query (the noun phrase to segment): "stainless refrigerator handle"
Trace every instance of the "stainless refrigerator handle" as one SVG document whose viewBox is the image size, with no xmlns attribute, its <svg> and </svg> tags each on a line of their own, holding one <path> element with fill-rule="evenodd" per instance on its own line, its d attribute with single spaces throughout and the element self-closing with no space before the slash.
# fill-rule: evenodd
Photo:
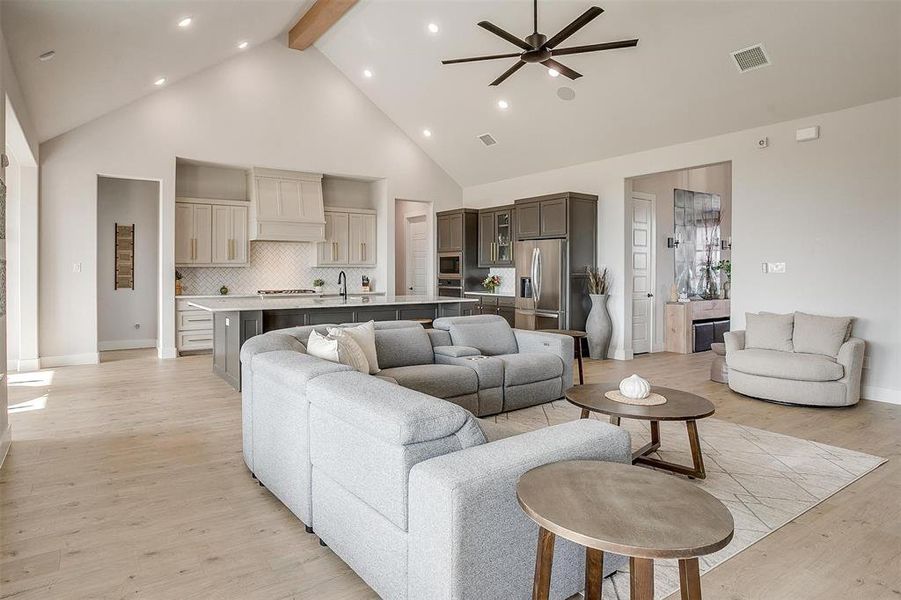
<svg viewBox="0 0 901 600">
<path fill-rule="evenodd" d="M 533 248 L 532 256 L 531 269 L 531 295 L 533 302 L 537 302 L 536 287 L 537 289 L 537 258 L 538 248 Z"/>
<path fill-rule="evenodd" d="M 542 273 L 542 266 L 541 253 L 540 248 L 536 248 L 536 263 L 537 285 L 535 286 L 536 292 L 535 300 L 537 309 L 540 302 L 541 293 Z"/>
</svg>

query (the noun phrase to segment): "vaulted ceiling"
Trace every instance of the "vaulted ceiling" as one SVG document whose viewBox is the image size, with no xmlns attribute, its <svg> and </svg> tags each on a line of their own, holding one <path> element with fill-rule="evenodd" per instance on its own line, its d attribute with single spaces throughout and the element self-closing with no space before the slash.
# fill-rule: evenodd
<svg viewBox="0 0 901 600">
<path fill-rule="evenodd" d="M 545 0 L 539 3 L 539 30 L 550 36 L 595 3 L 606 11 L 565 43 L 575 45 L 638 37 L 639 47 L 567 57 L 560 61 L 585 75 L 576 81 L 549 77 L 544 68 L 528 64 L 498 88 L 487 85 L 515 61 L 511 59 L 442 67 L 440 59 L 517 51 L 515 47 L 475 25 L 485 19 L 521 37 L 532 32 L 531 1 L 363 0 L 315 45 L 462 186 L 618 155 L 852 106 L 901 95 L 901 1 L 834 2 L 737 0 L 727 2 L 654 0 Z M 313 0 L 132 0 L 124 3 L 105 0 L 3 0 L 3 26 L 13 63 L 41 139 L 48 139 L 156 90 L 152 82 L 163 75 L 169 84 L 238 53 L 237 42 L 247 39 L 251 45 L 285 34 Z M 762 42 L 773 64 L 765 68 L 740 74 L 728 53 Z M 499 141 L 492 147 L 483 146 L 476 136 L 488 132 Z M 560 87 L 571 88 L 576 97 L 568 102 L 557 97 Z M 195 18 L 188 32 L 176 24 L 185 14 Z M 36 57 L 52 48 L 58 55 L 44 63 Z M 507 111 L 497 108 L 499 99 L 509 103 Z"/>
</svg>

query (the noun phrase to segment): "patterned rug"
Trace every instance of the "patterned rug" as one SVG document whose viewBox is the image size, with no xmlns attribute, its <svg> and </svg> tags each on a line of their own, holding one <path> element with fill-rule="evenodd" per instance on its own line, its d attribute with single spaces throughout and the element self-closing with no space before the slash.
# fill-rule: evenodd
<svg viewBox="0 0 901 600">
<path fill-rule="evenodd" d="M 699 559 L 702 574 L 766 536 L 884 463 L 884 458 L 710 418 L 697 421 L 707 475 L 706 480 L 693 480 L 696 484 L 722 501 L 732 513 L 735 523 L 735 534 L 730 544 L 722 550 Z M 580 409 L 562 400 L 553 403 L 491 417 L 495 421 L 523 432 L 579 418 Z M 661 424 L 661 450 L 653 455 L 672 462 L 691 464 L 685 425 L 681 422 L 665 423 Z M 655 598 L 664 598 L 679 589 L 678 561 L 658 560 L 655 564 Z M 629 600 L 629 576 L 627 567 L 604 581 L 603 600 Z M 638 448 L 650 441 L 649 422 L 623 419 L 622 424 L 631 433 L 633 448 Z"/>
</svg>

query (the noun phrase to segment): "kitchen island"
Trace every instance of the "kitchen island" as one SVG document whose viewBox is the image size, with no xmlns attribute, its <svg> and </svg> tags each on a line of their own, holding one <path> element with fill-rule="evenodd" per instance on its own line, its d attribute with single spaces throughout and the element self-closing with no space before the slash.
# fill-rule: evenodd
<svg viewBox="0 0 901 600">
<path fill-rule="evenodd" d="M 312 298 L 295 296 L 287 297 L 236 297 L 196 298 L 188 302 L 189 306 L 213 313 L 213 371 L 239 391 L 241 382 L 240 348 L 247 339 L 265 332 L 294 326 L 413 319 L 433 319 L 445 316 L 469 315 L 477 301 L 473 299 L 417 295 L 401 296 L 350 296 L 346 297 L 332 297 Z"/>
</svg>

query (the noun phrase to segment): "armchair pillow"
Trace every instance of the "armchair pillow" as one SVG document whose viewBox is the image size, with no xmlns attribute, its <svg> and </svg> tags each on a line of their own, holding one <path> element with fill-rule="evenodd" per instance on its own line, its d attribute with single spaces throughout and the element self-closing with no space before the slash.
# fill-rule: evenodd
<svg viewBox="0 0 901 600">
<path fill-rule="evenodd" d="M 793 351 L 836 357 L 841 346 L 850 336 L 851 317 L 834 317 L 813 315 L 801 312 L 794 312 Z"/>
<path fill-rule="evenodd" d="M 746 331 L 745 348 L 753 348 L 793 352 L 794 348 L 792 339 L 794 315 L 790 314 L 785 315 L 766 313 L 757 314 L 753 313 L 746 313 Z"/>
</svg>

